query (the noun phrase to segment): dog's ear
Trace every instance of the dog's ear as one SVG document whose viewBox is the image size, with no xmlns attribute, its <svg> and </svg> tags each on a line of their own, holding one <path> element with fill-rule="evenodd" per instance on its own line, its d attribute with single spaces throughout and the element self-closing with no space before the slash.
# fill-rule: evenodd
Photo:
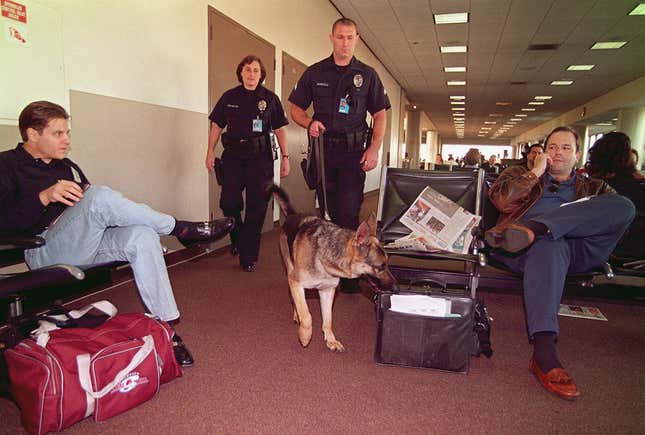
<svg viewBox="0 0 645 435">
<path fill-rule="evenodd" d="M 356 245 L 360 245 L 366 242 L 368 239 L 370 235 L 370 229 L 368 223 L 365 221 L 361 223 L 356 231 L 355 238 L 355 243 Z"/>
</svg>

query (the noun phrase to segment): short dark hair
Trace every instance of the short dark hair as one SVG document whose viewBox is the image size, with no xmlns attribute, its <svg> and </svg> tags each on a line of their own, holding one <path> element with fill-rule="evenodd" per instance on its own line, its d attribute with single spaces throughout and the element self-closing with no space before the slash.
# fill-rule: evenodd
<svg viewBox="0 0 645 435">
<path fill-rule="evenodd" d="M 262 84 L 266 77 L 266 70 L 263 63 L 260 58 L 254 55 L 246 55 L 241 61 L 238 65 L 236 70 L 236 74 L 239 82 L 244 83 L 242 78 L 241 73 L 245 65 L 248 65 L 255 61 L 260 65 L 261 75 L 259 83 Z"/>
<path fill-rule="evenodd" d="M 544 151 L 544 147 L 539 143 L 537 143 L 530 145 L 528 148 L 528 153 L 530 153 L 533 147 L 538 147 Z"/>
<path fill-rule="evenodd" d="M 464 164 L 469 165 L 476 165 L 480 163 L 481 159 L 481 154 L 478 149 L 474 148 L 470 148 L 465 155 L 463 159 Z"/>
<path fill-rule="evenodd" d="M 544 148 L 545 150 L 548 146 L 548 141 L 551 136 L 556 133 L 561 132 L 568 132 L 574 135 L 576 148 L 576 152 L 580 151 L 579 136 L 575 129 L 571 127 L 567 126 L 561 126 L 552 130 L 547 136 L 544 142 Z"/>
<path fill-rule="evenodd" d="M 354 28 L 358 34 L 358 28 L 356 22 L 351 19 L 342 17 L 338 19 L 333 23 L 332 28 L 332 34 L 334 33 L 335 29 L 338 25 L 351 26 L 355 27 Z"/>
<path fill-rule="evenodd" d="M 636 171 L 635 163 L 632 156 L 631 140 L 625 133 L 619 132 L 611 132 L 605 134 L 593 144 L 589 151 L 589 160 L 587 168 L 591 176 L 602 178 L 614 176 L 627 176 L 631 177 Z"/>
<path fill-rule="evenodd" d="M 41 133 L 51 119 L 69 119 L 69 115 L 63 107 L 57 104 L 46 101 L 34 101 L 36 102 L 29 103 L 22 111 L 19 116 L 19 129 L 23 141 L 28 141 L 27 130 L 29 128 L 33 128 L 39 133 Z"/>
</svg>

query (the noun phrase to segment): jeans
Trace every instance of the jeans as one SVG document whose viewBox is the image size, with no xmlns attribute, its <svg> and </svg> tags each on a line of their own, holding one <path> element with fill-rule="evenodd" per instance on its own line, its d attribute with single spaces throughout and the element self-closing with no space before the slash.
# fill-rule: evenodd
<svg viewBox="0 0 645 435">
<path fill-rule="evenodd" d="M 175 220 L 172 216 L 157 212 L 145 204 L 136 203 L 126 198 L 120 193 L 105 186 L 90 186 L 81 200 L 72 207 L 68 207 L 62 215 L 40 235 L 46 242 L 45 246 L 25 251 L 25 261 L 30 268 L 39 268 L 59 263 L 83 266 L 118 261 L 128 261 L 131 265 L 140 295 L 148 310 L 162 320 L 167 321 L 178 319 L 179 314 L 169 279 L 160 242 L 159 235 L 168 235 L 175 227 Z"/>
</svg>

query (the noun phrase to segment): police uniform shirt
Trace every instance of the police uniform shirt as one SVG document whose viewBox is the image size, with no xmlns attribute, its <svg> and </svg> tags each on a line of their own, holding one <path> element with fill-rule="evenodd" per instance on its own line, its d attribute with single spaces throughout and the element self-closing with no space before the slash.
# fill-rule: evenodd
<svg viewBox="0 0 645 435">
<path fill-rule="evenodd" d="M 348 66 L 337 66 L 331 56 L 309 67 L 302 76 L 289 96 L 289 101 L 305 111 L 313 101 L 314 109 L 313 118 L 323 123 L 328 133 L 345 133 L 361 131 L 368 127 L 365 119 L 367 110 L 371 114 L 391 107 L 388 96 L 376 71 L 369 66 L 359 61 L 353 56 Z M 344 109 L 340 106 L 345 103 L 349 106 Z M 347 109 L 347 113 L 342 112 Z"/>
<path fill-rule="evenodd" d="M 225 92 L 219 100 L 209 116 L 210 120 L 218 125 L 222 129 L 226 127 L 228 136 L 233 139 L 247 139 L 251 137 L 266 135 L 269 131 L 278 129 L 288 124 L 286 117 L 279 98 L 274 93 L 259 85 L 255 90 L 248 90 L 241 85 Z M 257 119 L 262 121 L 260 126 Z"/>
</svg>

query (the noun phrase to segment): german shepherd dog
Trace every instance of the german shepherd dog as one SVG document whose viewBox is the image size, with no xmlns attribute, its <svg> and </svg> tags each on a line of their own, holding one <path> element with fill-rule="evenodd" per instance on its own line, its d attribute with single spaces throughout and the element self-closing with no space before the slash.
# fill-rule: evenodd
<svg viewBox="0 0 645 435">
<path fill-rule="evenodd" d="M 390 291 L 395 285 L 395 281 L 387 265 L 387 256 L 376 236 L 376 218 L 374 213 L 354 231 L 342 228 L 321 218 L 297 213 L 292 206 L 284 190 L 275 185 L 267 187 L 267 193 L 275 196 L 286 219 L 280 230 L 280 250 L 285 266 L 294 308 L 294 320 L 299 326 L 298 335 L 301 346 L 307 347 L 312 337 L 312 318 L 305 297 L 305 289 L 317 289 L 319 293 L 323 323 L 322 328 L 326 345 L 332 351 L 344 352 L 345 348 L 336 338 L 332 330 L 332 309 L 335 292 L 341 278 L 357 278 L 364 275 L 377 282 L 381 289 Z"/>
</svg>

